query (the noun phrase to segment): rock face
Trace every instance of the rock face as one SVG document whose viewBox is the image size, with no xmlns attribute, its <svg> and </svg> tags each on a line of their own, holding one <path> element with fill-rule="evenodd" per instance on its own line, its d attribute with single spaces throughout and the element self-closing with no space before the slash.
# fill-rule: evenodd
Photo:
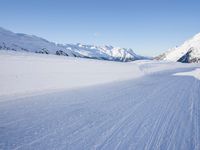
<svg viewBox="0 0 200 150">
<path fill-rule="evenodd" d="M 57 50 L 59 51 L 56 51 L 56 55 L 60 55 L 67 56 L 69 55 L 61 50 Z"/>
<path fill-rule="evenodd" d="M 200 61 L 200 33 L 199 33 L 192 38 L 183 43 L 181 46 L 173 48 L 162 54 L 156 57 L 155 59 L 160 60 L 176 61 L 186 63 L 199 63 Z"/>
<path fill-rule="evenodd" d="M 198 53 L 197 50 L 192 47 L 189 51 L 178 60 L 178 62 L 189 63 L 200 63 L 200 57 L 195 57 L 196 53 Z"/>
<path fill-rule="evenodd" d="M 67 56 L 76 57 L 77 57 L 106 60 L 117 61 L 124 61 L 124 62 L 137 60 L 141 59 L 145 59 L 146 58 L 135 54 L 133 50 L 131 49 L 122 48 L 118 48 L 111 46 L 96 46 L 92 45 L 72 44 L 56 44 L 52 42 L 50 42 L 42 38 L 32 35 L 23 34 L 19 33 L 14 33 L 10 31 L 0 28 L 0 50 L 11 50 L 16 51 L 31 52 L 45 54 L 51 54 Z"/>
</svg>

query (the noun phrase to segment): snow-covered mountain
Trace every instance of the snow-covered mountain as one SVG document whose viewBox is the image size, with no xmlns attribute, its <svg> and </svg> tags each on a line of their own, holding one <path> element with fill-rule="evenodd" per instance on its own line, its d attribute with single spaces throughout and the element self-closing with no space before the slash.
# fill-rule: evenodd
<svg viewBox="0 0 200 150">
<path fill-rule="evenodd" d="M 111 46 L 96 46 L 92 45 L 72 44 L 56 44 L 52 42 L 50 42 L 42 38 L 33 35 L 29 35 L 20 33 L 14 33 L 10 31 L 0 28 L 0 51 L 1 49 L 5 50 L 22 51 L 38 53 L 51 54 L 62 55 L 76 57 L 88 58 L 97 59 L 109 60 L 118 61 L 132 61 L 146 58 L 141 56 L 135 54 L 133 50 L 132 49 L 118 48 Z"/>
<path fill-rule="evenodd" d="M 166 52 L 157 57 L 156 58 L 156 59 L 163 60 L 176 61 L 188 63 L 200 63 L 200 33 L 199 33 L 192 38 L 184 42 L 181 46 L 170 49 Z"/>
</svg>

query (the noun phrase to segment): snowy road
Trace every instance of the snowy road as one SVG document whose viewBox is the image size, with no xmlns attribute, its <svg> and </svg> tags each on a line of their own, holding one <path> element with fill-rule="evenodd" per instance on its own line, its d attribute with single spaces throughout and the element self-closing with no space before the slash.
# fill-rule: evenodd
<svg viewBox="0 0 200 150">
<path fill-rule="evenodd" d="M 191 71 L 196 68 L 187 68 L 180 68 L 147 75 L 140 78 L 122 82 L 89 87 L 53 93 L 9 100 L 0 102 L 0 149 L 6 150 L 15 149 L 83 149 L 140 149 L 153 150 L 157 149 L 182 150 L 200 150 L 200 80 L 190 76 L 174 76 L 175 73 Z"/>
</svg>

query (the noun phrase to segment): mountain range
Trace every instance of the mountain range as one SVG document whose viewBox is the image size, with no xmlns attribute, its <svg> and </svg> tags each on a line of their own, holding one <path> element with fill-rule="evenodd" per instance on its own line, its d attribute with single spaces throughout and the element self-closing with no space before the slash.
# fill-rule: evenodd
<svg viewBox="0 0 200 150">
<path fill-rule="evenodd" d="M 17 51 L 30 52 L 48 54 L 64 55 L 65 56 L 78 57 L 96 59 L 107 60 L 116 61 L 120 61 L 124 62 L 137 60 L 141 59 L 145 59 L 145 57 L 135 54 L 133 50 L 131 49 L 121 48 L 110 46 L 106 46 L 84 45 L 79 43 L 77 44 L 57 44 L 53 42 L 51 42 L 45 39 L 38 37 L 34 35 L 30 35 L 19 33 L 15 33 L 10 31 L 3 28 L 0 28 L 0 50 L 10 50 Z"/>
<path fill-rule="evenodd" d="M 34 35 L 30 35 L 21 33 L 15 33 L 0 27 L 0 50 L 11 50 L 16 51 L 29 52 L 47 54 L 63 55 L 64 56 L 77 57 L 95 59 L 115 61 L 119 61 L 124 62 L 145 59 L 149 59 L 149 58 L 135 54 L 133 50 L 129 48 L 122 48 L 105 45 L 105 46 L 88 45 L 79 43 L 75 44 L 58 44 L 49 41 L 45 39 Z M 181 45 L 177 47 L 172 48 L 168 50 L 162 54 L 153 59 L 187 63 L 200 63 L 200 32 L 192 38 L 186 41 Z"/>
</svg>

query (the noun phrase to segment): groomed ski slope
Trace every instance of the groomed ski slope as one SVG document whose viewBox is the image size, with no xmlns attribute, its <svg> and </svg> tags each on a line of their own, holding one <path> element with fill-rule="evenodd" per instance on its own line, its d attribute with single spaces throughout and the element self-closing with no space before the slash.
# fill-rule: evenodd
<svg viewBox="0 0 200 150">
<path fill-rule="evenodd" d="M 15 149 L 27 150 L 28 149 L 78 149 L 108 149 L 106 150 L 115 149 L 142 149 L 151 150 L 157 149 L 182 150 L 200 150 L 200 80 L 197 78 L 200 65 L 146 61 L 140 61 L 129 63 L 120 63 L 89 60 L 61 58 L 50 56 L 47 58 L 41 58 L 47 56 L 20 56 L 20 54 L 13 54 L 1 53 L 4 59 L 0 59 L 1 69 L 4 63 L 5 67 L 18 70 L 17 75 L 22 85 L 29 89 L 27 93 L 17 89 L 17 84 L 14 88 L 7 86 L 0 98 L 0 149 L 6 150 Z M 67 81 L 74 78 L 69 76 L 74 74 L 73 70 L 76 65 L 72 62 L 78 62 L 78 69 L 80 75 L 85 74 L 81 79 L 87 79 L 92 83 L 89 85 L 80 80 L 81 86 L 75 86 L 72 88 L 63 84 L 59 84 L 54 87 L 46 85 L 49 84 L 66 82 L 63 78 L 54 78 L 61 81 L 50 81 L 42 85 L 36 89 L 21 81 L 26 77 L 24 81 L 29 82 L 27 78 L 31 79 L 30 84 L 35 80 L 36 84 L 38 80 L 42 82 L 41 78 L 26 73 L 26 67 L 14 65 L 19 61 L 33 69 L 35 64 L 42 63 L 47 59 L 53 64 L 46 70 L 51 78 L 54 72 L 52 68 L 56 70 L 64 64 L 72 63 L 74 67 L 65 66 L 62 70 L 68 69 L 69 75 L 65 73 Z M 16 71 L 11 72 L 7 71 L 9 77 L 6 79 L 6 69 L 4 73 L 1 72 L 1 81 L 9 79 L 12 75 L 16 76 Z M 41 71 L 43 70 L 42 65 L 38 65 L 38 76 L 47 75 Z M 27 64 L 27 58 L 32 58 L 31 65 Z M 95 71 L 100 72 L 102 78 L 98 78 Z M 82 70 L 80 69 L 86 64 L 92 67 L 87 67 Z M 6 91 L 11 89 L 16 91 L 10 93 Z M 60 60 L 60 64 L 54 63 L 55 60 Z M 92 75 L 95 81 L 89 80 Z M 55 76 L 60 75 L 56 71 Z M 12 60 L 14 63 L 7 63 Z M 34 61 L 38 59 L 42 62 Z M 93 72 L 91 68 L 96 68 Z M 11 85 L 14 83 L 8 81 Z M 1 83 L 1 91 L 3 88 Z"/>
</svg>

